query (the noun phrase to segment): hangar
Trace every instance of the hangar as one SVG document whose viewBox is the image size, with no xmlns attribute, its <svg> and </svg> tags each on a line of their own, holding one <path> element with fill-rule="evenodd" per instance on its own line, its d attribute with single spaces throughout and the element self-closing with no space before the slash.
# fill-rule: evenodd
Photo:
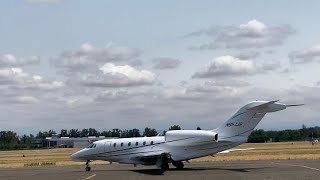
<svg viewBox="0 0 320 180">
<path fill-rule="evenodd" d="M 93 136 L 91 137 L 72 138 L 66 137 L 59 137 L 61 138 L 55 137 L 47 137 L 44 139 L 35 139 L 33 142 L 33 146 L 37 148 L 84 148 L 88 146 L 91 143 L 99 140 L 111 138 L 111 137 L 100 136 L 98 137 Z"/>
</svg>

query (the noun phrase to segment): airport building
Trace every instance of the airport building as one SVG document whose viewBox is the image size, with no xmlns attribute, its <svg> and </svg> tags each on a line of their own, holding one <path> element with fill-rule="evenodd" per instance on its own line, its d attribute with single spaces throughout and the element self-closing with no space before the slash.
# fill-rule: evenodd
<svg viewBox="0 0 320 180">
<path fill-rule="evenodd" d="M 93 142 L 100 140 L 111 138 L 112 137 L 108 137 L 102 136 L 98 137 L 92 136 L 94 137 L 84 137 L 78 138 L 60 137 L 61 138 L 55 137 L 48 137 L 45 139 L 35 139 L 33 142 L 33 146 L 37 148 L 84 148 L 86 147 Z"/>
</svg>

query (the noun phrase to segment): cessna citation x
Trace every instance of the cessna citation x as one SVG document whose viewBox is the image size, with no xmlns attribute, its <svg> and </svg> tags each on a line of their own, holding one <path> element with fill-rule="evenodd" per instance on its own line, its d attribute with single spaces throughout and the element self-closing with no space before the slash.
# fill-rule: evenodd
<svg viewBox="0 0 320 180">
<path fill-rule="evenodd" d="M 131 138 L 107 139 L 97 141 L 91 144 L 86 148 L 79 151 L 71 155 L 71 159 L 75 161 L 82 161 L 86 162 L 86 171 L 90 171 L 89 161 L 94 160 L 104 160 L 114 162 L 130 164 L 155 165 L 163 172 L 169 169 L 169 163 L 172 163 L 176 168 L 181 169 L 184 167 L 183 161 L 219 153 L 229 152 L 233 151 L 231 148 L 235 147 L 246 142 L 250 134 L 265 115 L 266 113 L 283 110 L 291 106 L 298 106 L 303 104 L 289 105 L 278 103 L 278 101 L 255 101 L 249 103 L 241 108 L 228 120 L 217 128 L 209 131 L 203 130 L 174 130 L 166 132 L 165 136 Z M 237 151 L 242 149 L 233 149 Z"/>
</svg>

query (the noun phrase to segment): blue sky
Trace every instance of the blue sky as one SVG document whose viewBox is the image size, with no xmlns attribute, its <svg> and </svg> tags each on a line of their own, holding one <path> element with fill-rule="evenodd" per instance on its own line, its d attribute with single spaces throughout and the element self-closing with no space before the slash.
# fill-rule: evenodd
<svg viewBox="0 0 320 180">
<path fill-rule="evenodd" d="M 300 128 L 303 123 L 309 126 L 319 125 L 319 115 L 320 105 L 318 96 L 320 85 L 319 71 L 320 49 L 320 26 L 315 19 L 319 16 L 319 1 L 222 1 L 86 1 L 64 0 L 14 0 L 0 2 L 0 86 L 1 92 L 0 117 L 0 127 L 21 132 L 32 132 L 50 127 L 56 129 L 94 127 L 99 129 L 128 128 L 151 126 L 162 130 L 173 124 L 179 124 L 186 129 L 198 126 L 212 128 L 228 118 L 240 107 L 248 101 L 281 99 L 284 103 L 307 103 L 306 107 L 268 115 L 258 128 L 273 129 Z"/>
</svg>

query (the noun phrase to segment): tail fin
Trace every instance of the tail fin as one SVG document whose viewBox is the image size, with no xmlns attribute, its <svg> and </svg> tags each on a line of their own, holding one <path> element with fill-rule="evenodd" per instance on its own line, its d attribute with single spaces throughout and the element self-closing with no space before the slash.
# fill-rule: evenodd
<svg viewBox="0 0 320 180">
<path fill-rule="evenodd" d="M 239 141 L 246 142 L 248 137 L 250 134 L 265 115 L 265 113 L 278 111 L 286 109 L 287 107 L 294 106 L 302 105 L 303 104 L 293 105 L 287 105 L 278 103 L 277 104 L 278 100 L 274 101 L 255 101 L 251 102 L 244 106 L 227 121 L 218 127 L 218 128 L 212 131 L 218 133 L 219 137 L 219 141 L 223 140 L 232 141 Z"/>
</svg>

